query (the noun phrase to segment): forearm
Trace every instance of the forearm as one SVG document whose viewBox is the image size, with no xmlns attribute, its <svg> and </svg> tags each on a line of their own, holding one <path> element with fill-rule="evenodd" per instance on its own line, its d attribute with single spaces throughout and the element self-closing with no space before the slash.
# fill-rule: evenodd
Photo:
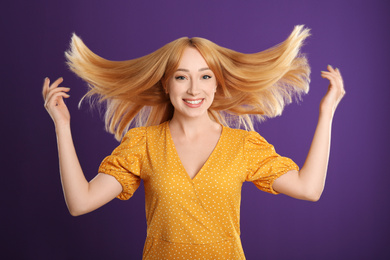
<svg viewBox="0 0 390 260">
<path fill-rule="evenodd" d="M 56 129 L 58 149 L 59 160 L 61 180 L 65 199 L 67 205 L 69 210 L 72 215 L 77 215 L 80 210 L 84 205 L 87 197 L 88 192 L 89 184 L 84 175 L 77 156 L 73 142 L 70 127 L 69 125 L 64 125 L 59 127 L 57 125 Z"/>
<path fill-rule="evenodd" d="M 318 200 L 321 195 L 324 188 L 328 165 L 329 159 L 330 150 L 331 134 L 331 128 L 333 116 L 333 113 L 329 112 L 320 112 L 318 122 L 311 145 L 306 159 L 304 164 L 299 173 L 299 178 L 302 184 L 309 199 L 314 201 Z"/>
<path fill-rule="evenodd" d="M 328 65 L 328 71 L 322 71 L 321 73 L 322 77 L 328 79 L 330 82 L 327 93 L 321 101 L 319 119 L 309 151 L 305 162 L 298 175 L 296 171 L 290 171 L 277 179 L 275 181 L 273 185 L 274 189 L 279 192 L 295 198 L 313 201 L 317 201 L 320 197 L 324 188 L 328 165 L 330 149 L 332 120 L 336 109 L 339 103 L 345 94 L 343 82 L 340 71 L 337 69 L 333 69 L 332 66 Z"/>
<path fill-rule="evenodd" d="M 50 85 L 50 80 L 45 78 L 42 92 L 45 103 L 45 107 L 52 118 L 56 128 L 61 180 L 65 199 L 69 210 L 72 215 L 80 215 L 92 211 L 110 201 L 118 195 L 122 189 L 120 183 L 112 176 L 104 174 L 98 174 L 89 184 L 84 175 L 77 157 L 72 138 L 70 127 L 70 115 L 63 99 L 70 96 L 66 93 L 71 89 L 58 86 L 64 80 L 60 78 Z"/>
</svg>

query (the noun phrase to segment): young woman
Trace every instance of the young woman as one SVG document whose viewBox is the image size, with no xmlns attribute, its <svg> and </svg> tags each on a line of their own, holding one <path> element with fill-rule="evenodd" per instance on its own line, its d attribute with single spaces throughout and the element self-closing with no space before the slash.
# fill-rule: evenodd
<svg viewBox="0 0 390 260">
<path fill-rule="evenodd" d="M 327 93 L 321 101 L 318 123 L 306 161 L 301 169 L 290 159 L 280 156 L 257 132 L 230 128 L 234 124 L 253 131 L 253 120 L 279 115 L 285 104 L 291 102 L 293 96 L 307 92 L 310 70 L 306 59 L 299 51 L 304 39 L 309 35 L 309 31 L 298 25 L 286 41 L 268 50 L 253 54 L 242 54 L 219 46 L 202 38 L 181 38 L 142 58 L 120 62 L 108 61 L 92 53 L 77 36 L 73 36 L 70 50 L 67 54 L 68 64 L 75 73 L 89 83 L 90 89 L 86 96 L 98 95 L 100 101 L 106 103 L 106 127 L 122 143 L 101 163 L 98 175 L 88 183 L 80 166 L 73 143 L 70 127 L 70 116 L 63 99 L 68 97 L 69 88 L 61 87 L 62 77 L 51 84 L 47 77 L 44 82 L 43 93 L 46 108 L 54 122 L 57 135 L 61 177 L 66 202 L 71 214 L 75 216 L 91 212 L 115 198 L 129 199 L 138 187 L 142 178 L 144 183 L 146 198 L 147 237 L 143 255 L 143 259 L 245 259 L 241 244 L 239 223 L 241 187 L 244 181 L 251 181 L 261 190 L 276 194 L 281 193 L 299 199 L 317 201 L 323 191 L 329 158 L 331 125 L 334 112 L 345 93 L 340 71 L 329 66 L 321 75 L 330 81 Z"/>
</svg>

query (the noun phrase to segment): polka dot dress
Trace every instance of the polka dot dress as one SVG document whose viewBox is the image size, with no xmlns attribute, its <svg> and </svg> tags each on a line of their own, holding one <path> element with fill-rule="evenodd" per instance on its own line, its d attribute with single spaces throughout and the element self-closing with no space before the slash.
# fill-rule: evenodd
<svg viewBox="0 0 390 260">
<path fill-rule="evenodd" d="M 241 188 L 244 181 L 251 181 L 261 190 L 276 194 L 272 187 L 273 180 L 290 170 L 298 170 L 297 166 L 292 160 L 278 155 L 272 145 L 268 144 L 258 133 L 224 127 L 220 139 L 211 155 L 196 176 L 192 179 L 187 174 L 176 151 L 169 129 L 168 121 L 158 126 L 134 128 L 127 133 L 120 144 L 110 156 L 106 157 L 99 168 L 99 172 L 112 175 L 121 183 L 123 190 L 118 199 L 129 199 L 138 187 L 141 179 L 144 181 L 147 225 L 147 236 L 142 259 L 245 259 L 240 238 L 240 212 Z"/>
</svg>

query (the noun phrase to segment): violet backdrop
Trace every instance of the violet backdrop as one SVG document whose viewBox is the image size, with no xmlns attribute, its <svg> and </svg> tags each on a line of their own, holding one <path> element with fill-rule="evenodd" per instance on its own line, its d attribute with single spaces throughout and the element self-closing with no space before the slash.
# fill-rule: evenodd
<svg viewBox="0 0 390 260">
<path fill-rule="evenodd" d="M 3 95 L 0 109 L 2 125 L 1 163 L 2 167 L 1 204 L 1 259 L 141 259 L 146 230 L 144 203 L 144 191 L 141 186 L 133 198 L 125 202 L 116 199 L 95 212 L 76 218 L 70 216 L 64 201 L 59 177 L 55 133 L 52 121 L 44 109 L 41 88 L 44 77 L 64 77 L 64 85 L 72 88 L 67 104 L 71 112 L 74 140 L 81 164 L 88 180 L 94 177 L 101 160 L 119 144 L 105 131 L 102 117 L 96 109 L 92 111 L 85 105 L 79 110 L 77 104 L 87 88 L 85 84 L 66 68 L 64 55 L 72 33 L 76 32 L 94 52 L 108 59 L 119 60 L 135 58 L 149 53 L 177 38 L 184 36 L 201 36 L 231 49 L 248 53 L 260 51 L 279 43 L 287 37 L 295 25 L 304 24 L 313 30 L 303 49 L 308 56 L 312 69 L 311 89 L 301 102 L 287 106 L 282 116 L 267 121 L 257 126 L 257 130 L 271 143 L 275 145 L 277 152 L 294 160 L 301 166 L 305 159 L 316 124 L 319 103 L 327 88 L 327 82 L 319 76 L 328 63 L 340 68 L 343 75 L 347 94 L 339 107 L 333 122 L 332 144 L 327 183 L 322 198 L 316 203 L 294 200 L 283 195 L 273 196 L 257 190 L 252 183 L 244 183 L 242 195 L 241 230 L 244 250 L 248 259 L 390 259 L 389 171 L 386 166 L 389 159 L 389 74 L 390 70 L 389 35 L 390 30 L 389 2 L 385 0 L 345 1 L 338 0 L 318 1 L 249 1 L 137 1 L 85 1 L 17 1 L 2 2 L 1 29 L 1 84 Z"/>
</svg>

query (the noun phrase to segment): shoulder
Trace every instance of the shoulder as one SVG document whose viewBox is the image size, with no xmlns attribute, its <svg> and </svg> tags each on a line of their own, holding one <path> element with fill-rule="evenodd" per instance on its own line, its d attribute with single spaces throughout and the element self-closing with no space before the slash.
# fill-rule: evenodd
<svg viewBox="0 0 390 260">
<path fill-rule="evenodd" d="M 158 125 L 148 126 L 136 127 L 131 129 L 127 132 L 123 138 L 123 139 L 127 138 L 140 137 L 146 137 L 150 135 L 154 135 L 165 131 L 168 124 L 168 121 Z"/>
<path fill-rule="evenodd" d="M 136 137 L 141 137 L 146 135 L 146 127 L 136 127 L 131 129 L 123 136 L 122 141 L 122 142 L 127 139 L 130 139 Z"/>
<path fill-rule="evenodd" d="M 258 132 L 254 131 L 249 131 L 241 129 L 236 129 L 224 126 L 223 129 L 227 137 L 228 135 L 230 139 L 231 138 L 237 138 L 246 140 L 251 139 L 263 139 L 263 138 Z"/>
<path fill-rule="evenodd" d="M 225 135 L 226 139 L 230 144 L 234 143 L 238 145 L 241 144 L 244 149 L 244 150 L 248 150 L 250 151 L 254 149 L 259 149 L 270 148 L 272 145 L 267 142 L 266 139 L 261 136 L 258 132 L 254 131 L 250 131 L 239 129 L 234 129 L 226 127 L 224 127 Z"/>
<path fill-rule="evenodd" d="M 169 125 L 169 121 L 166 121 L 158 125 L 149 126 L 145 127 L 145 128 L 147 132 L 158 132 L 165 131 L 166 129 Z"/>
<path fill-rule="evenodd" d="M 227 126 L 223 126 L 223 130 L 227 135 L 234 136 L 244 136 L 248 134 L 248 131 L 241 129 L 239 129 L 231 128 Z"/>
</svg>

